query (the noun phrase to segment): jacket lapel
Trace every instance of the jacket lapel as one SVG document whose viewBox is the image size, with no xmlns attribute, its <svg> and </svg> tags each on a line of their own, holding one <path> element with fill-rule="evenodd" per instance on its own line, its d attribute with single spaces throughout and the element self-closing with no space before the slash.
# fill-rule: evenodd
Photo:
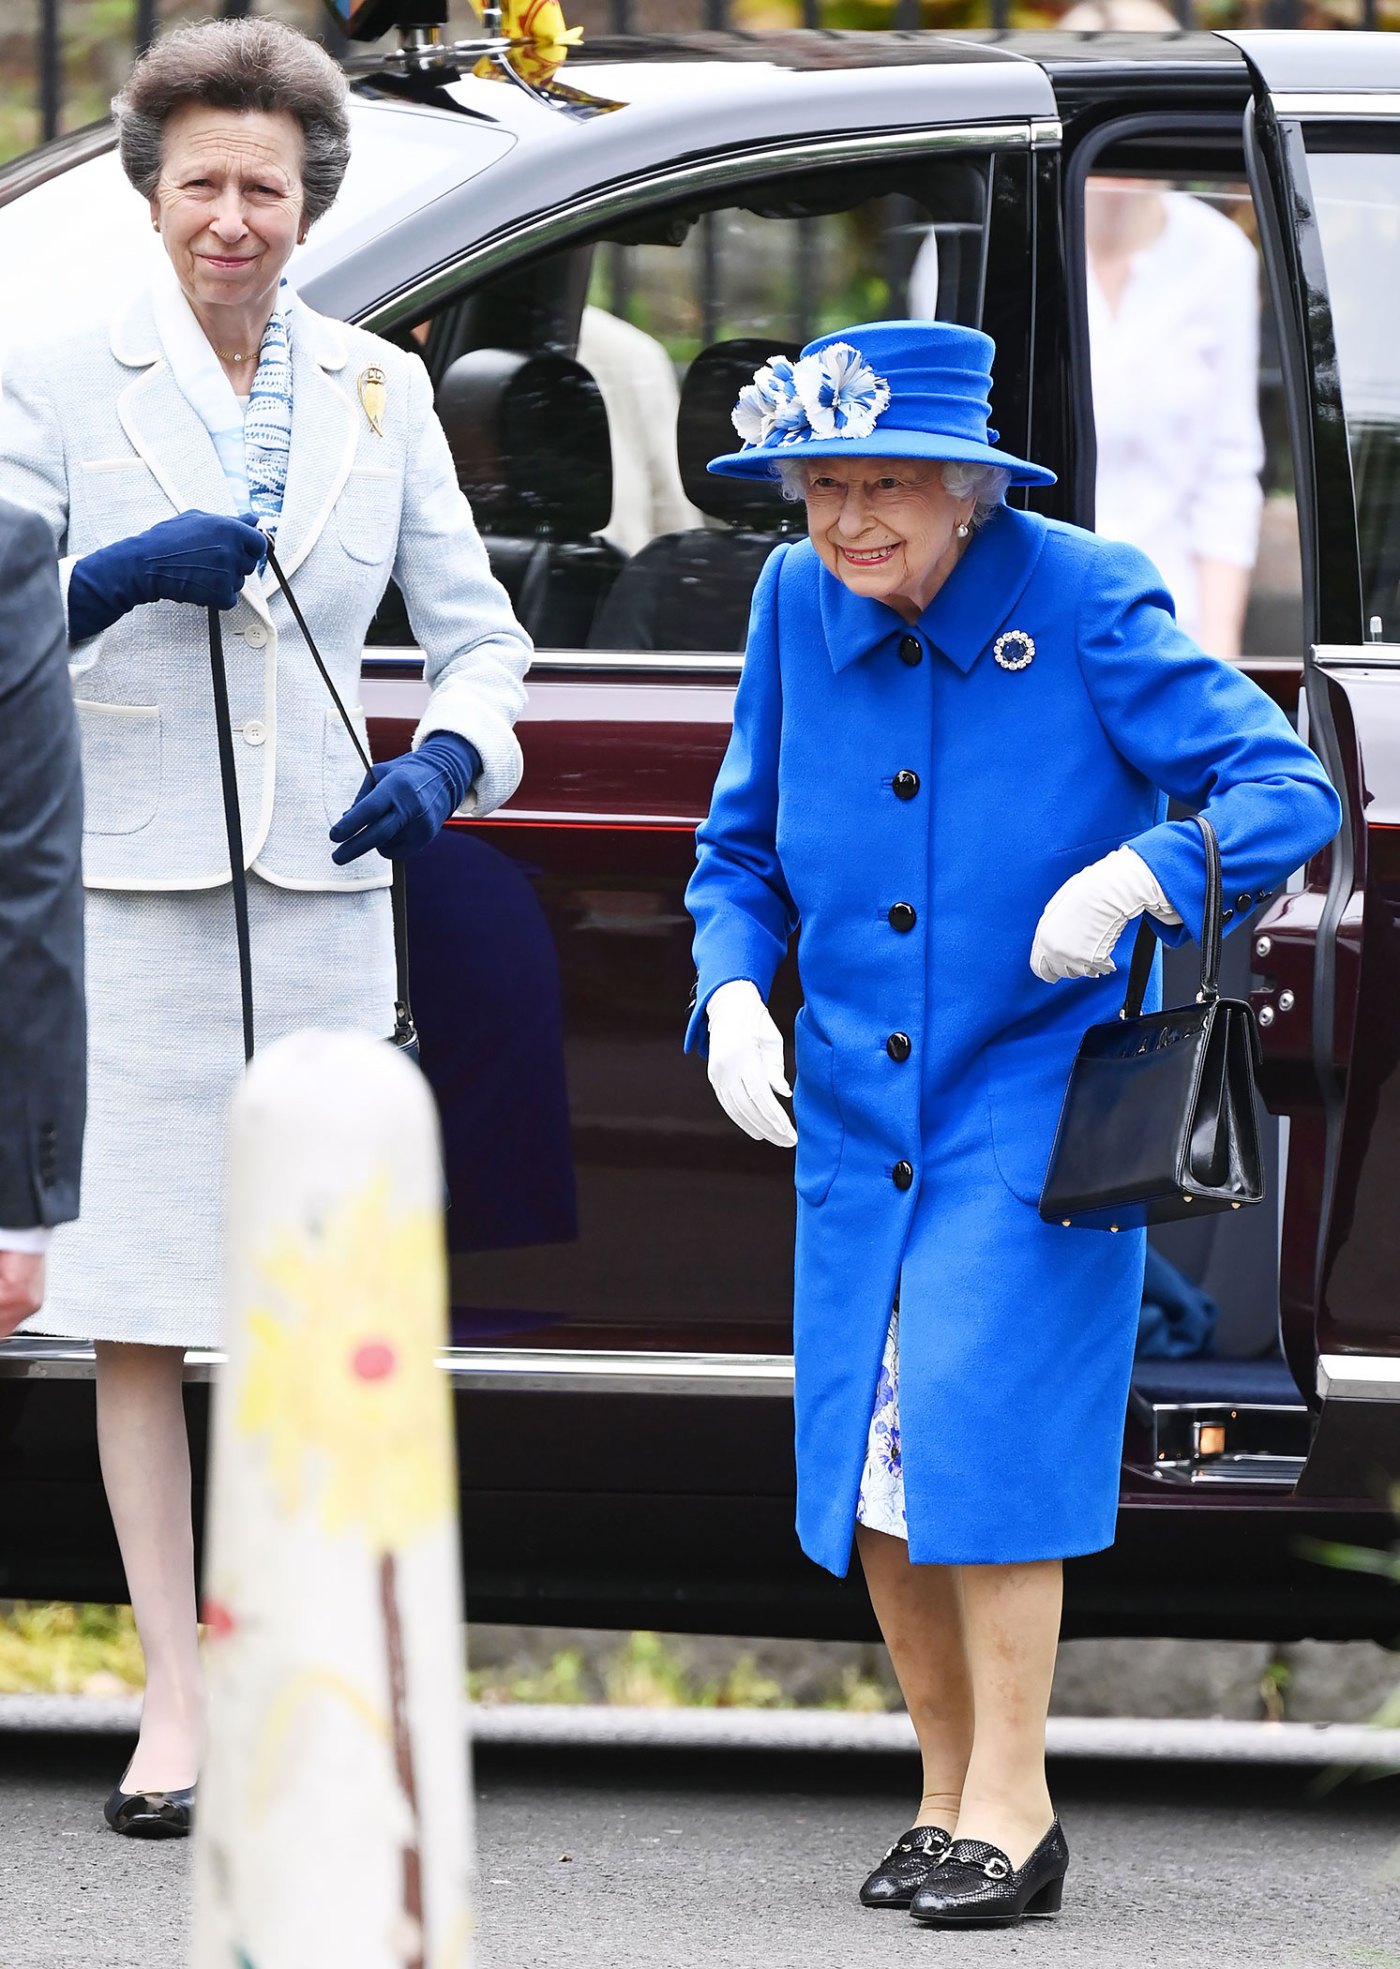
<svg viewBox="0 0 1400 1969">
<path fill-rule="evenodd" d="M 336 324 L 297 301 L 291 310 L 292 390 L 292 425 L 287 479 L 277 537 L 278 561 L 289 578 L 313 548 L 327 522 L 354 463 L 359 435 L 355 409 L 338 376 L 346 364 L 345 344 Z M 267 590 L 276 586 L 270 572 L 263 579 Z"/>
<path fill-rule="evenodd" d="M 209 433 L 177 384 L 161 346 L 149 295 L 142 295 L 112 327 L 111 348 L 118 361 L 137 372 L 118 397 L 117 412 L 124 432 L 178 512 L 193 509 L 233 515 L 234 505 Z"/>
</svg>

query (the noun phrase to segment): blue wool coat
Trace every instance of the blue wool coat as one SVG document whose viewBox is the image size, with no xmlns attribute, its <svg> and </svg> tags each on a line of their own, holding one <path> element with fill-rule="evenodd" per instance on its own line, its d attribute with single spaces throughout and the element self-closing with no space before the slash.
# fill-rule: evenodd
<svg viewBox="0 0 1400 1969">
<path fill-rule="evenodd" d="M 1181 632 L 1153 567 L 1135 549 L 1004 508 L 987 522 L 916 626 L 838 583 L 806 541 L 776 549 L 758 581 L 733 726 L 686 899 L 696 922 L 697 1000 L 686 1045 L 704 1050 L 706 1000 L 722 982 L 747 977 L 765 996 L 794 929 L 805 1002 L 796 1025 L 797 1229 L 794 1314 L 799 1537 L 807 1554 L 837 1574 L 845 1571 L 880 1359 L 895 1291 L 900 1291 L 900 1406 L 910 1557 L 916 1562 L 1006 1562 L 1070 1556 L 1113 1542 L 1123 1427 L 1143 1275 L 1145 1236 L 1046 1226 L 1036 1208 L 1070 1065 L 1085 1026 L 1117 1015 L 1135 924 L 1124 933 L 1115 977 L 1043 984 L 1028 965 L 1042 907 L 1069 875 L 1126 842 L 1144 858 L 1185 923 L 1165 939 L 1199 935 L 1204 887 L 1203 849 L 1192 821 L 1166 821 L 1166 795 L 1207 814 L 1219 834 L 1232 929 L 1338 830 L 1341 807 L 1318 761 L 1263 692 Z M 1034 639 L 1034 660 L 1014 672 L 994 660 L 995 638 L 1014 629 Z M 907 1060 L 893 1057 L 885 1042 L 898 1031 L 913 1041 Z"/>
</svg>

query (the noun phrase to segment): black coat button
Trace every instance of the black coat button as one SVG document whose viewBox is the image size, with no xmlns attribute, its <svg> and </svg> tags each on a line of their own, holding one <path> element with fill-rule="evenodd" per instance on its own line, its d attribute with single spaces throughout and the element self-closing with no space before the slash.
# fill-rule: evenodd
<svg viewBox="0 0 1400 1969">
<path fill-rule="evenodd" d="M 907 932 L 913 929 L 917 921 L 917 913 L 914 907 L 906 902 L 897 902 L 888 910 L 888 920 L 893 928 L 901 932 Z"/>
<path fill-rule="evenodd" d="M 893 1061 L 902 1063 L 908 1060 L 912 1051 L 912 1041 L 905 1032 L 893 1032 L 886 1041 L 886 1052 Z"/>
<path fill-rule="evenodd" d="M 897 1189 L 904 1191 L 909 1190 L 914 1180 L 914 1170 L 912 1164 L 906 1160 L 901 1160 L 894 1167 L 892 1171 L 892 1179 Z"/>
<path fill-rule="evenodd" d="M 899 655 L 902 662 L 910 667 L 916 666 L 922 661 L 923 653 L 922 647 L 918 639 L 911 635 L 906 635 L 899 644 Z"/>
<path fill-rule="evenodd" d="M 911 799 L 919 792 L 920 780 L 916 772 L 908 769 L 897 772 L 892 781 L 893 790 L 897 798 L 906 801 Z"/>
<path fill-rule="evenodd" d="M 1235 907 L 1241 913 L 1246 913 L 1251 907 L 1254 899 L 1249 894 L 1242 894 L 1236 897 Z"/>
</svg>

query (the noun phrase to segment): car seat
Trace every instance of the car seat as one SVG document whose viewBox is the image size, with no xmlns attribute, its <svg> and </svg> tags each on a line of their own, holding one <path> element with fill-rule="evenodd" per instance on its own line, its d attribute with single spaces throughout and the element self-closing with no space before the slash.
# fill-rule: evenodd
<svg viewBox="0 0 1400 1969">
<path fill-rule="evenodd" d="M 744 647 L 751 597 L 760 569 L 776 543 L 804 531 L 803 506 L 784 499 L 777 482 L 712 477 L 705 469 L 708 459 L 739 447 L 730 415 L 740 391 L 760 365 L 775 353 L 798 354 L 796 347 L 769 339 L 748 338 L 713 344 L 695 357 L 684 380 L 677 416 L 678 461 L 684 489 L 692 504 L 723 525 L 663 535 L 649 542 L 623 567 L 597 616 L 589 640 L 598 649 L 738 651 Z"/>
<path fill-rule="evenodd" d="M 469 500 L 495 574 L 505 587 L 520 621 L 541 649 L 584 647 L 598 607 L 624 561 L 620 551 L 600 537 L 612 506 L 612 468 L 608 421 L 600 389 L 585 367 L 563 356 L 484 348 L 464 353 L 449 366 L 439 383 L 436 400 L 462 488 Z"/>
</svg>

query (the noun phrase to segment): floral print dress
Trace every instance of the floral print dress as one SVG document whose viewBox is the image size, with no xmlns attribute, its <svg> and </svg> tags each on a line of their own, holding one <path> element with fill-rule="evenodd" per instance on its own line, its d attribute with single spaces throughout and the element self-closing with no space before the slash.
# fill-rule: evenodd
<svg viewBox="0 0 1400 1969">
<path fill-rule="evenodd" d="M 868 1528 L 908 1541 L 902 1461 L 898 1397 L 898 1336 L 899 1308 L 896 1300 L 889 1325 L 877 1384 L 856 1510 L 856 1520 Z"/>
</svg>

